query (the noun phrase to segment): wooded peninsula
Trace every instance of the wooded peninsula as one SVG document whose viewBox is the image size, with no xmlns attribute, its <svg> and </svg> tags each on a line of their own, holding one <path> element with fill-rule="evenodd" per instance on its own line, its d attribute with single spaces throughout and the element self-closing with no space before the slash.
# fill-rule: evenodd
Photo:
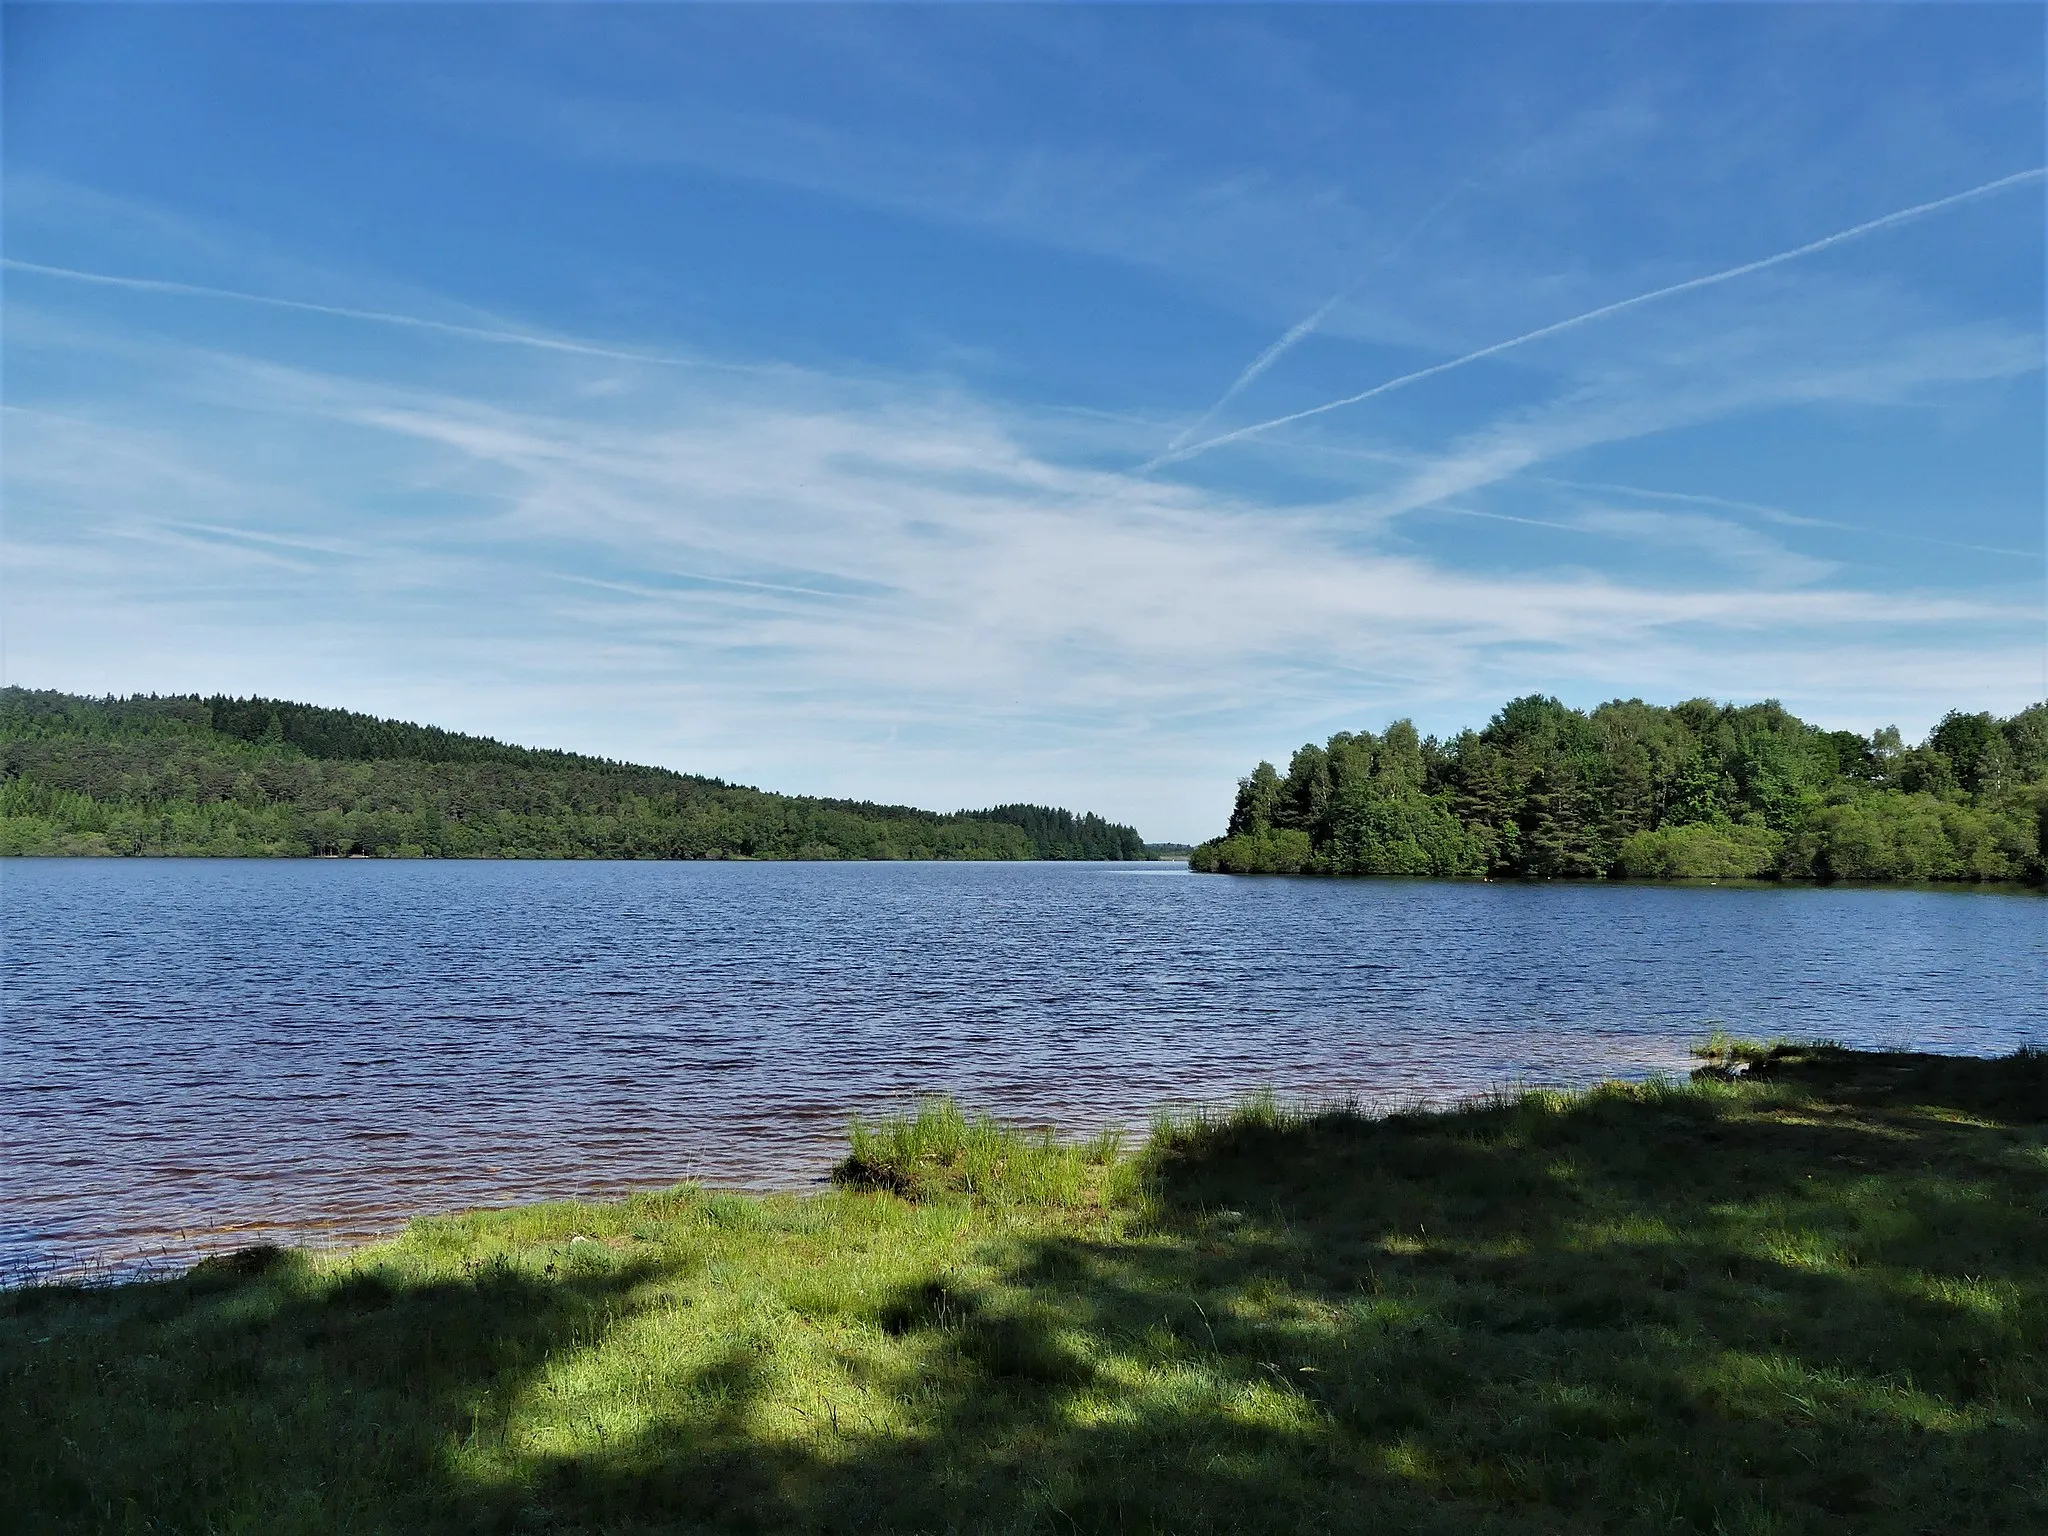
<svg viewBox="0 0 2048 1536">
<path fill-rule="evenodd" d="M 1284 777 L 1265 761 L 1241 781 L 1227 833 L 1195 849 L 1190 866 L 1204 872 L 1553 878 L 1734 878 L 1899 881 L 2042 881 L 2048 857 L 2048 702 L 2004 718 L 1951 711 L 1919 746 L 1907 747 L 1895 727 L 1864 735 L 1809 726 L 1774 701 L 1734 707 L 1699 698 L 1666 708 L 1634 700 L 1609 702 L 1585 714 L 1549 697 L 1529 696 L 1509 702 L 1485 727 L 1442 742 L 1399 720 L 1381 734 L 1344 732 L 1295 752 Z"/>
<path fill-rule="evenodd" d="M 776 794 L 701 776 L 501 742 L 342 710 L 259 698 L 148 696 L 96 699 L 14 687 L 0 690 L 0 855 L 334 856 L 721 859 L 1101 860 L 1150 858 L 1137 831 L 1096 816 L 1023 803 L 947 814 L 899 806 Z"/>
</svg>

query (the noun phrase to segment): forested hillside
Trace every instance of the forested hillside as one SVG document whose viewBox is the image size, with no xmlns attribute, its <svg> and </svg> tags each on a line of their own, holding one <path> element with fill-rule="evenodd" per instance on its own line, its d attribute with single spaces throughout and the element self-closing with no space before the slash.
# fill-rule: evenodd
<svg viewBox="0 0 2048 1536">
<path fill-rule="evenodd" d="M 337 710 L 280 701 L 187 696 L 95 700 L 10 687 L 0 691 L 0 854 L 80 854 L 853 859 L 1087 859 L 1147 857 L 1138 832 L 1094 816 L 1023 804 L 949 815 L 904 807 L 780 795 L 662 769 L 535 749 Z"/>
<path fill-rule="evenodd" d="M 1441 743 L 1399 720 L 1380 735 L 1347 732 L 1297 750 L 1284 777 L 1266 762 L 1241 782 L 1227 834 L 1196 849 L 1191 865 L 1210 872 L 1676 878 L 2041 881 L 2048 844 L 2048 703 L 2008 718 L 1953 712 L 1915 748 L 1890 727 L 1869 736 L 1810 727 L 1774 702 L 1736 707 L 1696 699 L 1668 709 L 1634 700 L 1607 703 L 1587 714 L 1535 695 L 1508 704 L 1483 728 Z"/>
</svg>

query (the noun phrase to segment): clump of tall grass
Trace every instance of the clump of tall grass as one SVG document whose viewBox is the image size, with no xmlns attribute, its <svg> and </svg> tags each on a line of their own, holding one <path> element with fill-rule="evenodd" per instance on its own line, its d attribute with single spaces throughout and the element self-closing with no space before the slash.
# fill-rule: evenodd
<svg viewBox="0 0 2048 1536">
<path fill-rule="evenodd" d="M 849 1127 L 850 1154 L 833 1169 L 833 1182 L 851 1189 L 887 1191 L 917 1202 L 965 1198 L 985 1203 L 1071 1208 L 1101 1203 L 1110 1173 L 1119 1165 L 1122 1137 L 1112 1129 L 1082 1143 L 1061 1142 L 1050 1130 L 1027 1130 L 963 1110 L 952 1098 L 943 1096 L 924 1099 L 913 1113 L 853 1119 Z"/>
<path fill-rule="evenodd" d="M 1353 1121 L 1365 1118 L 1365 1111 L 1355 1102 L 1344 1100 L 1322 1103 L 1285 1103 L 1268 1088 L 1224 1105 L 1203 1105 L 1161 1112 L 1153 1118 L 1145 1151 L 1152 1157 L 1170 1155 L 1196 1145 L 1209 1145 L 1243 1137 L 1301 1131 L 1317 1121 Z"/>
<path fill-rule="evenodd" d="M 1691 1055 L 1707 1064 L 1708 1070 L 1722 1074 L 1734 1074 L 1768 1061 L 1773 1053 L 1792 1042 L 1782 1038 L 1761 1042 L 1739 1037 L 1717 1024 L 1705 1038 L 1691 1048 Z"/>
</svg>

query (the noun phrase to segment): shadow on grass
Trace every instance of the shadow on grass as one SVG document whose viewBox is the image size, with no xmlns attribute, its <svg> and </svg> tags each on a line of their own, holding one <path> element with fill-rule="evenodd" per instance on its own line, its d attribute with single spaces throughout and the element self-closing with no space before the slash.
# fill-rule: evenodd
<svg viewBox="0 0 2048 1536">
<path fill-rule="evenodd" d="M 278 1254 L 113 1293 L 27 1292 L 5 1300 L 7 1473 L 31 1529 L 337 1530 L 1934 1531 L 2048 1530 L 2048 1075 L 2038 1057 L 1993 1062 L 1780 1049 L 1739 1081 L 1526 1098 L 1457 1113 L 1388 1119 L 1261 1112 L 1161 1130 L 1144 1152 L 1146 1196 L 1131 1213 L 968 1224 L 972 1242 L 908 1256 L 884 1286 L 852 1298 L 790 1292 L 683 1358 L 637 1344 L 671 1322 L 682 1282 L 711 1306 L 724 1282 L 683 1244 L 644 1258 L 595 1253 L 539 1276 L 502 1260 L 428 1278 L 370 1269 L 337 1279 Z M 771 1278 L 775 1233 L 758 1239 Z"/>
</svg>

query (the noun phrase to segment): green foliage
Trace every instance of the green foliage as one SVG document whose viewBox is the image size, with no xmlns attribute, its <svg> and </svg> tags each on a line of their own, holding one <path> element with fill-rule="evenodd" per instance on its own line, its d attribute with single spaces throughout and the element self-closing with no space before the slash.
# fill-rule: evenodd
<svg viewBox="0 0 2048 1536">
<path fill-rule="evenodd" d="M 1794 847 L 1790 867 L 1796 873 L 1831 879 L 1880 880 L 2005 880 L 2028 877 L 2039 880 L 2038 818 L 2021 807 L 1962 803 L 1928 793 L 1896 792 L 1863 796 L 1815 808 Z"/>
<path fill-rule="evenodd" d="M 1145 858 L 1144 845 L 1133 829 L 1051 808 L 1014 806 L 949 815 L 895 806 L 778 795 L 695 776 L 562 752 L 535 750 L 399 722 L 280 701 L 185 697 L 92 700 L 12 688 L 0 690 L 0 854 L 365 855 L 375 856 L 838 859 Z"/>
<path fill-rule="evenodd" d="M 1968 714 L 1954 710 L 1942 719 L 1930 737 L 1928 745 L 1948 760 L 1958 784 L 1970 794 L 1999 787 L 2011 774 L 2013 753 L 1999 722 L 1989 713 Z"/>
<path fill-rule="evenodd" d="M 1691 823 L 1645 830 L 1631 835 L 1622 844 L 1620 859 L 1622 872 L 1633 879 L 1733 879 L 1769 877 L 1776 872 L 1783 836 L 1761 825 Z"/>
<path fill-rule="evenodd" d="M 1190 868 L 1202 872 L 1234 874 L 1299 874 L 1310 868 L 1315 858 L 1308 833 L 1297 828 L 1266 828 L 1251 834 L 1229 837 L 1198 846 L 1189 856 Z"/>
<path fill-rule="evenodd" d="M 1239 782 L 1237 798 L 1226 835 L 1233 838 L 1253 834 L 1273 824 L 1279 811 L 1280 785 L 1278 776 L 1270 762 L 1261 762 L 1251 775 Z"/>
<path fill-rule="evenodd" d="M 1027 834 L 1038 858 L 1057 860 L 1144 860 L 1150 857 L 1146 843 L 1132 827 L 1110 823 L 1091 812 L 1078 816 L 1068 810 L 1013 803 L 970 814 L 982 820 L 1019 827 Z"/>
<path fill-rule="evenodd" d="M 1263 1103 L 1166 1121 L 1123 1167 L 1132 1175 L 1097 1204 L 834 1191 L 759 1199 L 682 1187 L 607 1204 L 554 1204 L 420 1221 L 392 1244 L 326 1257 L 252 1250 L 152 1284 L 0 1292 L 0 1478 L 8 1531 L 517 1532 L 1416 1532 L 1498 1536 L 1575 1531 L 1977 1536 L 2048 1528 L 2048 1056 L 1983 1061 L 1722 1042 L 1719 1063 L 1694 1080 L 1505 1096 L 1460 1110 L 1384 1117 Z M 973 1140 L 966 1117 L 904 1133 L 918 1157 Z"/>
<path fill-rule="evenodd" d="M 1773 701 L 1740 707 L 1693 699 L 1670 709 L 1626 699 L 1581 714 L 1551 697 L 1530 696 L 1508 703 L 1483 729 L 1440 743 L 1398 720 L 1382 736 L 1345 732 L 1296 751 L 1284 776 L 1266 762 L 1240 783 L 1226 835 L 1196 849 L 1189 865 L 1208 872 L 1684 879 L 1773 878 L 2042 881 L 2048 845 L 2048 705 L 2037 705 L 2008 719 L 1951 712 L 1920 747 L 1908 749 L 1890 727 L 1867 738 L 1808 726 Z"/>
<path fill-rule="evenodd" d="M 948 1097 L 927 1099 L 914 1114 L 854 1120 L 849 1129 L 850 1153 L 833 1171 L 834 1182 L 851 1189 L 887 1191 L 907 1198 L 927 1201 L 959 1197 L 990 1203 L 1070 1208 L 1100 1200 L 1104 1170 L 1114 1165 L 1120 1140 L 1111 1132 L 1082 1145 L 1059 1142 L 1050 1130 L 1030 1131 L 1008 1126 L 989 1117 L 969 1114 Z"/>
<path fill-rule="evenodd" d="M 2011 758 L 2011 769 L 2014 777 L 2021 782 L 2035 782 L 2048 775 L 2048 703 L 2033 705 L 2001 724 Z"/>
<path fill-rule="evenodd" d="M 1341 814 L 1333 817 L 1333 835 L 1320 863 L 1329 873 L 1437 876 L 1484 874 L 1487 868 L 1489 843 L 1482 830 L 1467 827 L 1457 817 L 1447 796 L 1426 796 L 1418 792 L 1378 794 L 1367 791 L 1341 804 Z"/>
</svg>

